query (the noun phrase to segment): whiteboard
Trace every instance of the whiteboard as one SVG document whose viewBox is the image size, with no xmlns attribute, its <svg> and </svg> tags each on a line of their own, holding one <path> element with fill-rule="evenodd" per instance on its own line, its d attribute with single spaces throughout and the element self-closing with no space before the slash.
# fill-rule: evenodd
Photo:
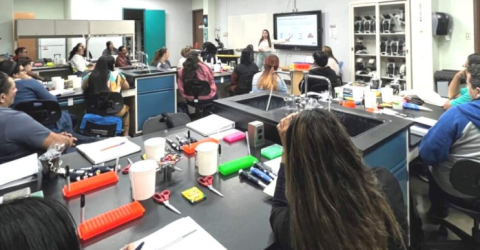
<svg viewBox="0 0 480 250">
<path fill-rule="evenodd" d="M 228 16 L 228 47 L 235 49 L 244 48 L 251 43 L 256 50 L 259 41 L 262 35 L 262 31 L 265 29 L 269 30 L 271 39 L 273 40 L 273 14 L 256 14 L 246 15 Z"/>
</svg>

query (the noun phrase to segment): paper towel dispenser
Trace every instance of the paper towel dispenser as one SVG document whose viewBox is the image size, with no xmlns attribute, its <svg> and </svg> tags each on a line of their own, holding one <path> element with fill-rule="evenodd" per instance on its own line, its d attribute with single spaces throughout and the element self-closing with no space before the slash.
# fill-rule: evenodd
<svg viewBox="0 0 480 250">
<path fill-rule="evenodd" d="M 450 31 L 451 21 L 452 23 L 451 17 L 446 13 L 438 12 L 434 12 L 432 18 L 433 16 L 432 26 L 433 24 L 433 35 L 442 36 L 444 36 L 449 35 Z"/>
</svg>

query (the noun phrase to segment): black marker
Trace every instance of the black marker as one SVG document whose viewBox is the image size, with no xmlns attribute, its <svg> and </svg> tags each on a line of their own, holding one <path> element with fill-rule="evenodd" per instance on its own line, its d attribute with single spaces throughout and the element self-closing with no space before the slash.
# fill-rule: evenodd
<svg viewBox="0 0 480 250">
<path fill-rule="evenodd" d="M 260 162 L 255 162 L 257 163 L 254 163 L 253 167 L 256 168 L 269 176 L 273 179 L 277 177 L 275 174 L 266 168 L 266 165 Z"/>
<path fill-rule="evenodd" d="M 180 145 L 179 147 L 175 142 L 174 142 L 170 139 L 169 138 L 165 138 L 166 140 L 173 149 L 177 151 L 181 151 Z"/>
<path fill-rule="evenodd" d="M 81 197 L 81 201 L 79 202 L 81 202 L 80 206 L 81 204 L 80 217 L 80 221 L 81 219 L 80 224 L 82 224 L 84 222 L 85 218 L 85 196 L 82 192 Z"/>
<path fill-rule="evenodd" d="M 142 244 L 138 244 L 140 245 L 136 248 L 134 249 L 137 250 L 141 250 L 143 247 L 145 242 L 140 243 Z"/>
<path fill-rule="evenodd" d="M 222 150 L 221 149 L 221 144 L 218 144 L 218 165 L 220 165 L 221 159 Z"/>
<path fill-rule="evenodd" d="M 66 175 L 67 186 L 67 190 L 70 191 L 70 169 L 68 165 L 65 167 L 66 172 L 65 176 Z"/>
<path fill-rule="evenodd" d="M 247 179 L 253 183 L 254 183 L 263 188 L 264 189 L 268 186 L 266 185 L 257 178 L 253 176 L 250 173 L 246 172 L 242 171 L 244 170 L 239 170 L 239 176 L 241 179 L 243 178 Z"/>
</svg>

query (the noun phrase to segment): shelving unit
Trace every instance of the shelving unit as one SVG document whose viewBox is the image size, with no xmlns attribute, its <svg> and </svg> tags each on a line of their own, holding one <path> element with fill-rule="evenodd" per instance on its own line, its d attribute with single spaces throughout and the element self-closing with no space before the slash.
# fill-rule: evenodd
<svg viewBox="0 0 480 250">
<path fill-rule="evenodd" d="M 410 25 L 409 0 L 365 0 L 351 3 L 350 8 L 351 58 L 352 78 L 355 81 L 369 81 L 372 77 L 363 74 L 359 74 L 359 71 L 375 72 L 381 76 L 383 86 L 390 83 L 394 78 L 385 76 L 390 74 L 389 70 L 395 69 L 394 75 L 401 77 L 400 81 L 403 89 L 411 89 L 412 84 L 411 79 L 411 63 L 410 48 L 411 44 Z M 359 33 L 371 24 L 368 22 L 366 17 L 374 18 L 375 22 L 374 33 Z M 360 50 L 365 50 L 369 54 L 355 54 Z M 385 33 L 383 29 L 389 29 L 391 33 Z M 399 54 L 394 56 L 392 50 Z M 358 26 L 363 24 L 364 29 Z"/>
</svg>

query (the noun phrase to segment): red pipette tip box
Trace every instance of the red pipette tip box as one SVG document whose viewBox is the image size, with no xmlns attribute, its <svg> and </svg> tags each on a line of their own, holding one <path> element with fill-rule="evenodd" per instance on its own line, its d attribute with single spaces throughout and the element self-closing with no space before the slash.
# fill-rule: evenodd
<svg viewBox="0 0 480 250">
<path fill-rule="evenodd" d="M 207 138 L 205 139 L 204 139 L 195 143 L 193 143 L 189 146 L 190 145 L 184 145 L 183 148 L 183 152 L 187 154 L 191 155 L 195 154 L 195 150 L 198 145 L 202 143 L 209 142 L 213 142 L 218 144 L 219 142 L 219 140 L 212 138 Z"/>
<path fill-rule="evenodd" d="M 91 238 L 113 229 L 122 225 L 128 222 L 143 216 L 145 209 L 137 200 L 131 203 L 120 207 L 95 217 L 85 221 L 79 226 L 78 231 L 80 239 L 87 240 Z"/>
<path fill-rule="evenodd" d="M 118 176 L 114 171 L 102 174 L 90 178 L 75 182 L 70 184 L 70 189 L 69 191 L 66 185 L 62 189 L 64 197 L 68 198 L 79 195 L 83 193 L 86 193 L 93 190 L 118 182 Z"/>
</svg>

